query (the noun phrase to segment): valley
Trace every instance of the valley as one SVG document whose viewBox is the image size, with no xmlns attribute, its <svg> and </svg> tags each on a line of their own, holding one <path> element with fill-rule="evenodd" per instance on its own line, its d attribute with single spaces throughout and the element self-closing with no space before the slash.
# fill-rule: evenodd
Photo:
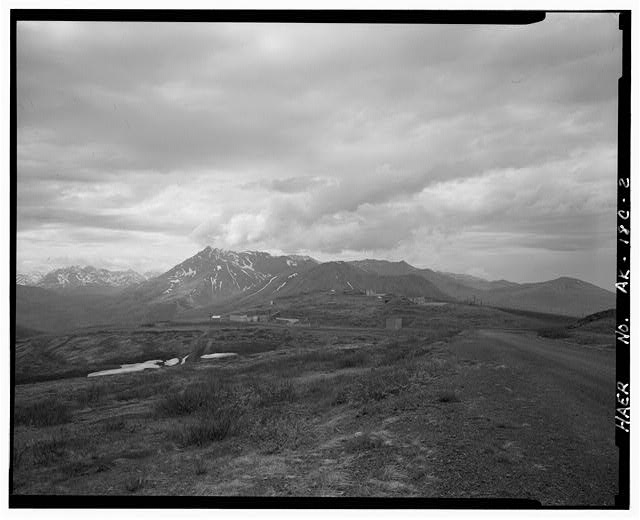
<svg viewBox="0 0 640 520">
<path fill-rule="evenodd" d="M 412 304 L 399 300 L 383 304 L 373 297 L 329 294 L 283 298 L 279 310 L 286 315 L 305 314 L 311 319 L 308 326 L 289 326 L 276 323 L 231 323 L 188 319 L 127 327 L 91 327 L 60 335 L 41 335 L 17 341 L 12 492 L 19 494 L 191 495 L 529 498 L 547 505 L 612 505 L 618 466 L 606 389 L 614 383 L 615 349 L 607 314 L 582 323 L 571 318 L 497 309 L 456 303 L 434 306 Z M 185 362 L 138 372 L 86 377 L 89 373 L 126 364 L 185 358 Z M 385 318 L 402 315 L 403 329 L 384 329 Z"/>
</svg>

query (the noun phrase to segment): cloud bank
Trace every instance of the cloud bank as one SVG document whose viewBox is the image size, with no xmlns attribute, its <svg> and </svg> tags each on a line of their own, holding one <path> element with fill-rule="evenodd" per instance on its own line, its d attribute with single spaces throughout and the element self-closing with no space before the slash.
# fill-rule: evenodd
<svg viewBox="0 0 640 520">
<path fill-rule="evenodd" d="M 609 287 L 615 275 L 615 228 L 617 88 L 621 59 L 621 37 L 613 14 L 554 14 L 531 26 L 199 24 L 19 22 L 17 36 L 18 126 L 18 270 L 77 263 L 145 270 L 171 267 L 207 244 L 226 248 L 309 254 L 320 259 L 375 257 L 406 261 L 421 266 L 528 282 L 569 274 Z"/>
</svg>

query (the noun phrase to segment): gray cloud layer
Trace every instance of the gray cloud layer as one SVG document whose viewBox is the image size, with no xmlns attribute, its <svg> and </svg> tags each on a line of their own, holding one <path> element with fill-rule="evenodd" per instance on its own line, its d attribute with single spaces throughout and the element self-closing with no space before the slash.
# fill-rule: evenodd
<svg viewBox="0 0 640 520">
<path fill-rule="evenodd" d="M 615 16 L 606 14 L 553 14 L 540 24 L 518 27 L 458 26 L 66 23 L 20 22 L 18 26 L 18 268 L 86 259 L 97 265 L 139 268 L 170 267 L 206 243 L 222 247 L 308 253 L 321 258 L 375 256 L 406 260 L 421 265 L 526 281 L 570 274 L 607 286 L 613 280 L 617 94 L 622 46 Z"/>
</svg>

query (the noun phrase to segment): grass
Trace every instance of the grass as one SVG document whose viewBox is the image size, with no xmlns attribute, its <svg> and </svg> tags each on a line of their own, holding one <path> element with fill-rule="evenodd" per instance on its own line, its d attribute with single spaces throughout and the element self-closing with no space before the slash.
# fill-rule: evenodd
<svg viewBox="0 0 640 520">
<path fill-rule="evenodd" d="M 175 472 L 169 461 L 176 450 L 187 454 L 184 465 L 192 478 L 212 473 L 213 464 L 195 454 L 204 448 L 215 454 L 217 476 L 220 460 L 233 460 L 238 454 L 249 459 L 310 456 L 333 435 L 343 435 L 342 427 L 323 429 L 322 423 L 332 416 L 352 417 L 357 422 L 347 428 L 351 432 L 398 409 L 417 410 L 417 401 L 424 402 L 426 393 L 414 392 L 426 381 L 444 374 L 451 368 L 435 359 L 428 344 L 429 335 L 389 338 L 370 335 L 354 336 L 317 335 L 302 330 L 288 340 L 297 342 L 292 346 L 280 345 L 280 355 L 269 355 L 239 363 L 194 363 L 166 370 L 130 375 L 39 384 L 58 389 L 57 395 L 36 405 L 18 405 L 21 423 L 60 424 L 70 421 L 72 412 L 77 411 L 83 430 L 73 423 L 62 433 L 38 438 L 36 442 L 20 440 L 18 475 L 27 486 L 28 479 L 46 481 L 48 472 L 56 472 L 61 481 L 76 479 L 74 486 L 90 486 L 91 493 L 113 488 L 111 480 L 133 464 L 135 468 L 145 460 L 167 472 Z M 383 448 L 383 441 L 375 435 L 368 433 L 337 444 L 347 457 L 364 457 Z M 136 474 L 115 482 L 120 492 L 139 493 L 150 487 L 146 477 Z M 268 345 L 273 336 L 269 331 L 249 330 L 253 339 L 243 330 L 240 342 L 257 341 L 256 353 Z M 235 351 L 232 331 L 221 331 L 230 336 L 224 345 L 211 334 L 216 349 Z M 198 336 L 194 338 L 193 349 L 207 344 Z M 22 389 L 21 393 L 34 391 L 39 385 Z M 40 412 L 45 406 L 51 417 Z M 126 406 L 126 416 L 119 410 Z"/>
<path fill-rule="evenodd" d="M 180 446 L 184 447 L 193 446 L 201 447 L 214 442 L 223 440 L 239 431 L 240 423 L 246 407 L 245 398 L 239 387 L 216 377 L 201 380 L 190 383 L 180 392 L 166 394 L 158 404 L 155 413 L 156 417 L 188 417 L 170 431 L 170 438 Z"/>
<path fill-rule="evenodd" d="M 16 425 L 24 425 L 34 427 L 46 427 L 66 423 L 71 420 L 71 411 L 69 406 L 58 399 L 50 397 L 22 407 L 16 406 L 14 417 Z"/>
<path fill-rule="evenodd" d="M 38 466 L 46 466 L 61 458 L 65 455 L 67 447 L 67 441 L 65 437 L 60 434 L 55 434 L 42 441 L 39 441 L 27 447 L 27 451 L 29 452 L 32 464 Z"/>
<path fill-rule="evenodd" d="M 481 368 L 479 372 L 467 372 L 449 341 L 457 342 L 450 332 L 461 319 L 449 308 L 416 308 L 409 311 L 423 314 L 424 329 L 388 331 L 291 329 L 243 328 L 212 328 L 204 338 L 202 332 L 161 331 L 137 336 L 126 331 L 101 345 L 97 363 L 129 362 L 127 346 L 146 359 L 154 359 L 144 347 L 145 337 L 175 357 L 192 352 L 201 345 L 209 351 L 239 352 L 240 356 L 223 362 L 201 362 L 192 354 L 184 366 L 104 378 L 79 378 L 16 386 L 16 420 L 13 481 L 16 494 L 73 494 L 254 495 L 439 496 L 445 491 L 497 495 L 520 478 L 530 484 L 519 454 L 515 449 L 483 451 L 496 437 L 512 438 L 517 432 L 484 416 L 493 417 L 488 409 L 504 397 L 488 388 L 486 401 L 478 399 L 466 375 L 496 377 L 507 374 Z M 90 347 L 91 337 L 73 339 L 59 349 L 70 355 L 67 368 L 86 354 L 79 347 Z M 370 320 L 380 326 L 385 307 L 371 307 L 372 315 L 348 318 L 354 322 Z M 43 417 L 41 401 L 59 407 L 52 419 L 32 419 Z M 507 424 L 516 423 L 517 408 L 509 407 L 500 418 Z M 474 308 L 467 310 L 478 320 L 491 310 Z M 336 318 L 352 309 L 328 309 Z M 476 430 L 470 430 L 474 416 L 483 416 Z M 544 326 L 557 327 L 558 323 L 532 325 L 528 330 Z M 27 426 L 39 420 L 51 426 Z M 476 487 L 460 488 L 469 481 Z M 528 428 L 521 435 L 534 435 Z"/>
<path fill-rule="evenodd" d="M 175 441 L 179 446 L 184 447 L 194 446 L 201 447 L 205 446 L 213 442 L 220 441 L 237 432 L 240 421 L 241 413 L 236 407 L 226 407 L 200 413 L 191 420 L 179 426 L 173 431 L 172 436 Z"/>
</svg>

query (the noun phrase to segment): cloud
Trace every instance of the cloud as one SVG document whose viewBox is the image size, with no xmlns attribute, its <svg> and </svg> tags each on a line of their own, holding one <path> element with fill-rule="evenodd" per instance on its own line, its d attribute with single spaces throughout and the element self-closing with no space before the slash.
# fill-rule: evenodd
<svg viewBox="0 0 640 520">
<path fill-rule="evenodd" d="M 99 243 L 105 263 L 128 249 L 143 254 L 134 242 L 143 239 L 167 262 L 178 262 L 204 245 L 309 253 L 317 257 L 375 254 L 391 258 L 400 255 L 419 263 L 444 261 L 465 236 L 486 236 L 462 270 L 491 269 L 483 264 L 504 265 L 493 256 L 495 243 L 506 256 L 530 247 L 549 258 L 606 249 L 610 263 L 614 258 L 614 243 L 602 230 L 610 226 L 615 194 L 617 95 L 621 48 L 617 19 L 609 15 L 555 13 L 541 23 L 527 26 L 476 26 L 273 24 L 166 24 L 26 22 L 18 23 L 18 257 L 46 258 L 48 240 L 64 243 L 69 257 L 88 258 L 87 250 Z M 595 267 L 585 275 L 592 280 L 608 280 L 608 267 Z M 534 265 L 522 267 L 524 276 L 539 276 Z"/>
</svg>

